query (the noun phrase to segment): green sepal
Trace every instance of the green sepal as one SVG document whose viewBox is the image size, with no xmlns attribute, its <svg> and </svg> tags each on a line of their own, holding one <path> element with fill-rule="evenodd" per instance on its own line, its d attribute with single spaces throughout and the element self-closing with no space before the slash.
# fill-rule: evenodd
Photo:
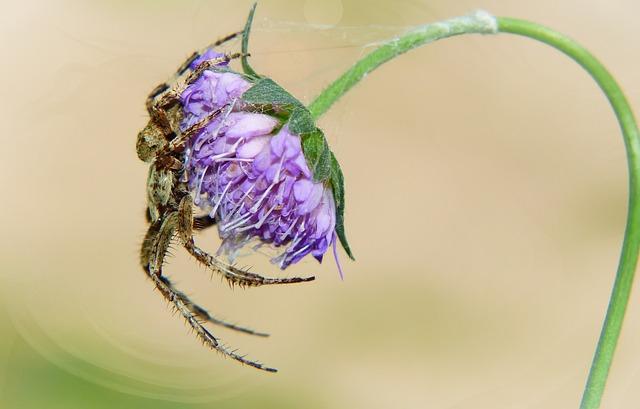
<svg viewBox="0 0 640 409">
<path fill-rule="evenodd" d="M 250 65 L 248 61 L 248 44 L 251 28 L 256 7 L 257 7 L 257 3 L 254 3 L 251 9 L 249 14 L 244 28 L 242 34 L 242 38 L 241 49 L 242 53 L 241 62 L 243 70 L 245 74 L 256 78 L 260 78 L 260 76 Z"/>
<path fill-rule="evenodd" d="M 331 173 L 331 153 L 326 140 L 322 131 L 316 128 L 313 132 L 301 135 L 302 148 L 304 156 L 316 182 L 323 182 L 329 180 Z"/>
<path fill-rule="evenodd" d="M 261 78 L 250 88 L 242 95 L 242 99 L 249 104 L 273 106 L 290 110 L 301 107 L 301 108 L 306 109 L 301 102 L 294 97 L 283 88 L 270 78 Z"/>
<path fill-rule="evenodd" d="M 344 223 L 345 195 L 343 174 L 339 164 L 334 154 L 330 151 L 330 181 L 336 206 L 336 223 L 335 230 L 342 246 L 349 258 L 355 261 L 355 260 L 347 240 L 345 232 Z"/>
<path fill-rule="evenodd" d="M 308 134 L 313 132 L 317 129 L 315 123 L 311 114 L 305 107 L 295 107 L 292 112 L 289 119 L 289 130 L 293 133 L 297 135 L 301 135 Z"/>
</svg>

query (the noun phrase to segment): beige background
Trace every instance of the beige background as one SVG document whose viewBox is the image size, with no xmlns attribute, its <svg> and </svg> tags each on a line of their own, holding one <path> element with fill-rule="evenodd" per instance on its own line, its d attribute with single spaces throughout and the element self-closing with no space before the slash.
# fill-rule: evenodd
<svg viewBox="0 0 640 409">
<path fill-rule="evenodd" d="M 250 1 L 75 1 L 7 2 L 0 17 L 2 111 L 0 161 L 1 210 L 0 269 L 2 308 L 0 315 L 0 406 L 4 408 L 122 407 L 187 408 L 564 408 L 577 407 L 609 295 L 622 237 L 627 196 L 625 154 L 614 116 L 593 82 L 576 64 L 546 46 L 511 36 L 455 38 L 415 51 L 379 69 L 320 120 L 346 173 L 348 233 L 358 262 L 343 261 L 347 277 L 341 283 L 331 257 L 321 266 L 308 259 L 281 275 L 316 274 L 319 280 L 305 285 L 232 291 L 178 250 L 166 270 L 182 287 L 217 314 L 274 334 L 267 341 L 216 330 L 226 342 L 282 371 L 276 375 L 262 373 L 223 359 L 200 345 L 152 288 L 138 267 L 137 252 L 144 228 L 146 166 L 135 157 L 135 135 L 147 120 L 143 100 L 192 50 L 242 26 Z M 484 8 L 497 14 L 527 18 L 561 30 L 582 42 L 606 63 L 624 87 L 632 105 L 640 106 L 639 1 L 604 1 L 449 1 L 263 0 L 259 5 L 252 45 L 253 65 L 307 102 L 371 46 L 412 26 Z M 633 408 L 640 399 L 640 302 L 634 293 L 603 408 Z M 277 273 L 262 254 L 244 260 L 261 272 Z M 213 251 L 219 242 L 212 230 L 199 239 Z"/>
</svg>

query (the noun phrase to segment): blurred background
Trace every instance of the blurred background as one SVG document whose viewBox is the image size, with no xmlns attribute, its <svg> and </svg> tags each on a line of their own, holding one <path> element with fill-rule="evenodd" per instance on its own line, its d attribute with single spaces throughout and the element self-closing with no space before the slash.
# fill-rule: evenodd
<svg viewBox="0 0 640 409">
<path fill-rule="evenodd" d="M 378 69 L 327 113 L 320 122 L 345 171 L 347 188 L 346 228 L 358 262 L 343 260 L 346 276 L 342 282 L 330 256 L 320 266 L 311 258 L 281 273 L 260 253 L 242 260 L 269 275 L 316 274 L 314 283 L 275 288 L 231 289 L 177 249 L 165 270 L 179 286 L 216 314 L 273 334 L 266 340 L 213 329 L 228 344 L 281 370 L 274 375 L 243 367 L 204 348 L 155 291 L 138 266 L 138 250 L 144 231 L 146 165 L 136 159 L 135 136 L 147 120 L 143 100 L 154 86 L 168 77 L 191 51 L 242 27 L 252 1 L 185 1 L 6 1 L 0 20 L 1 79 L 0 224 L 0 408 L 352 408 L 577 408 L 608 300 L 623 234 L 627 195 L 625 151 L 614 116 L 595 84 L 576 64 L 548 47 L 509 35 L 456 37 L 412 52 Z M 640 110 L 638 1 L 410 0 L 262 0 L 258 6 L 251 46 L 253 67 L 278 81 L 305 102 L 378 43 L 417 25 L 484 8 L 496 14 L 530 19 L 567 33 L 591 49 L 619 79 L 633 106 Z M 602 407 L 631 408 L 640 400 L 640 302 L 635 291 Z M 212 252 L 220 242 L 212 229 L 197 239 Z"/>
</svg>

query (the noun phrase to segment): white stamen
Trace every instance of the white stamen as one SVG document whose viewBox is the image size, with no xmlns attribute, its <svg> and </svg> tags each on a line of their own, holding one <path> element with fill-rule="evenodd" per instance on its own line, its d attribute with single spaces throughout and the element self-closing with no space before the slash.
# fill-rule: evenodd
<svg viewBox="0 0 640 409">
<path fill-rule="evenodd" d="M 200 199 L 201 190 L 204 178 L 206 173 L 209 168 L 207 165 L 203 170 L 199 180 L 196 192 L 194 198 L 194 204 L 199 205 L 201 200 Z"/>
<path fill-rule="evenodd" d="M 263 216 L 260 220 L 252 225 L 251 225 L 240 228 L 236 231 L 241 232 L 254 228 L 259 229 L 262 225 L 277 206 L 277 204 L 274 204 Z"/>
<path fill-rule="evenodd" d="M 223 226 L 221 226 L 221 230 L 223 231 L 227 231 L 240 226 L 245 223 L 250 219 L 253 214 L 254 213 L 248 213 L 238 218 Z"/>
<path fill-rule="evenodd" d="M 192 150 L 188 147 L 185 152 L 185 160 L 184 167 L 185 171 L 183 173 L 181 181 L 184 182 L 188 182 L 188 173 L 187 171 L 189 164 L 191 160 L 191 156 Z"/>
<path fill-rule="evenodd" d="M 290 258 L 296 258 L 294 257 L 301 253 L 308 249 L 311 245 L 309 244 L 307 244 L 294 253 L 290 255 Z"/>
<path fill-rule="evenodd" d="M 225 195 L 230 187 L 232 183 L 233 182 L 229 182 L 222 193 L 220 197 L 217 201 L 214 207 L 210 213 L 210 217 L 215 218 L 216 213 Z"/>
<path fill-rule="evenodd" d="M 298 230 L 291 243 L 287 248 L 284 253 L 288 253 L 292 249 L 303 239 L 303 236 L 299 236 L 301 235 L 299 234 L 303 232 L 303 230 Z"/>
<path fill-rule="evenodd" d="M 280 236 L 280 240 L 282 240 L 291 233 L 291 232 L 300 218 L 302 216 L 298 216 L 284 233 Z"/>
<path fill-rule="evenodd" d="M 250 194 L 253 189 L 255 185 L 251 185 L 250 187 L 240 199 L 238 202 L 231 211 L 229 215 L 229 217 L 234 217 L 237 212 L 241 208 L 244 206 L 244 201 L 249 194 Z"/>
<path fill-rule="evenodd" d="M 280 162 L 279 167 L 274 178 L 274 180 L 265 191 L 258 201 L 253 206 L 250 211 L 253 213 L 255 213 L 261 205 L 263 200 L 264 200 L 274 186 L 280 182 L 280 175 L 282 168 L 284 159 L 284 155 Z"/>
<path fill-rule="evenodd" d="M 242 141 L 242 139 L 239 139 L 231 148 L 229 151 L 224 152 L 217 155 L 214 155 L 209 158 L 216 162 L 221 160 L 219 159 L 225 158 L 236 153 L 236 150 L 238 146 Z"/>
<path fill-rule="evenodd" d="M 220 171 L 220 167 L 216 167 L 215 170 L 216 173 L 214 181 L 215 185 L 214 190 L 215 194 L 217 194 L 219 190 Z"/>
<path fill-rule="evenodd" d="M 221 158 L 214 161 L 219 162 L 253 162 L 254 159 L 252 158 Z"/>
<path fill-rule="evenodd" d="M 251 213 L 256 213 L 260 206 L 261 206 L 262 202 L 266 197 L 274 186 L 278 183 L 279 183 L 279 180 L 274 180 L 268 187 L 257 202 L 254 204 L 250 210 Z"/>
</svg>

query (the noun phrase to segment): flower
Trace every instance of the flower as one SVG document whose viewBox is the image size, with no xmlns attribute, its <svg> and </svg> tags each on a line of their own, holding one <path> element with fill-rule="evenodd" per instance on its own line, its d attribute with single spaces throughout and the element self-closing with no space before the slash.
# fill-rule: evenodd
<svg viewBox="0 0 640 409">
<path fill-rule="evenodd" d="M 336 244 L 336 207 L 331 186 L 324 182 L 315 181 L 303 153 L 300 136 L 292 133 L 282 119 L 254 111 L 239 98 L 253 84 L 241 76 L 232 72 L 212 69 L 203 71 L 202 75 L 191 85 L 187 87 L 181 96 L 184 117 L 181 126 L 184 131 L 217 110 L 221 112 L 189 141 L 184 158 L 189 187 L 194 195 L 194 203 L 215 218 L 222 241 L 218 254 L 226 254 L 232 261 L 241 248 L 253 241 L 284 249 L 271 260 L 283 269 L 310 254 L 320 262 L 328 247 Z"/>
<path fill-rule="evenodd" d="M 196 81 L 185 89 L 181 96 L 184 118 L 181 126 L 183 130 L 190 127 L 198 122 L 214 111 L 230 104 L 234 100 L 236 100 L 252 85 L 238 74 L 230 72 L 218 72 L 211 70 L 205 70 Z"/>
</svg>

